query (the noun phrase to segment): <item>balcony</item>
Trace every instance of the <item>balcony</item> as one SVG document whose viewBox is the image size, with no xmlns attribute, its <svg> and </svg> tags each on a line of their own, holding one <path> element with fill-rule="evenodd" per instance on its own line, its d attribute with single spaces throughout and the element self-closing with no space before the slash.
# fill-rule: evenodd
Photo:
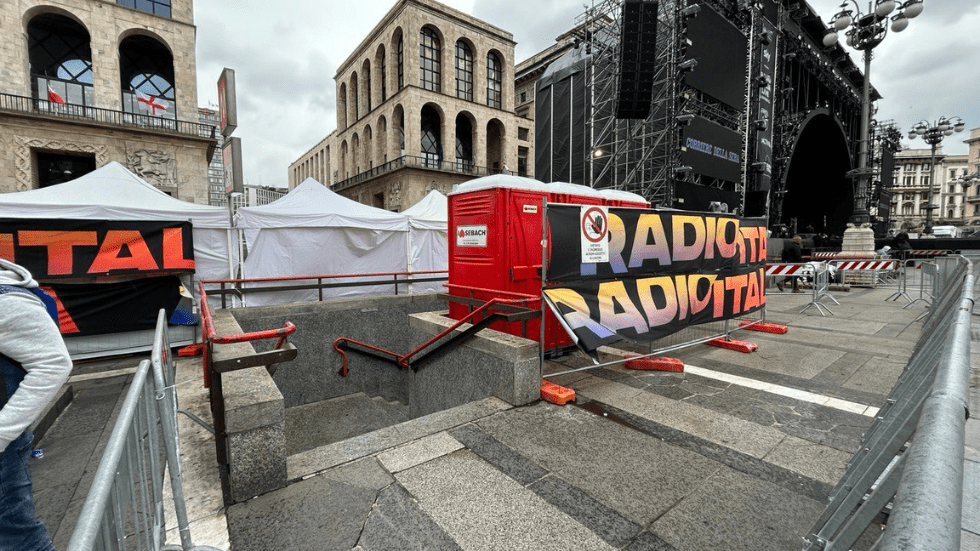
<svg viewBox="0 0 980 551">
<path fill-rule="evenodd" d="M 428 157 L 407 156 L 406 155 L 366 171 L 359 173 L 354 176 L 333 185 L 331 190 L 338 192 L 356 185 L 402 168 L 411 168 L 432 170 L 455 174 L 463 174 L 474 178 L 484 176 L 496 174 L 507 174 L 524 176 L 528 174 L 517 174 L 513 171 L 476 166 L 466 161 L 441 161 Z"/>
<path fill-rule="evenodd" d="M 14 113 L 75 122 L 100 124 L 146 131 L 160 132 L 216 140 L 216 128 L 212 125 L 183 121 L 160 117 L 106 109 L 71 103 L 62 104 L 42 99 L 0 93 L 0 112 Z"/>
</svg>

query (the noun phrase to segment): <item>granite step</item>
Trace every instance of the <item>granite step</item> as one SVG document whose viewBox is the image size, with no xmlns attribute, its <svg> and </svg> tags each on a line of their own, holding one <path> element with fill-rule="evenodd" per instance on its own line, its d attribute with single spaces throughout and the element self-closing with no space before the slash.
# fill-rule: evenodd
<svg viewBox="0 0 980 551">
<path fill-rule="evenodd" d="M 294 407 L 286 408 L 286 432 L 287 454 L 292 455 L 351 438 L 408 420 L 408 407 L 400 404 L 396 406 L 383 400 L 379 401 L 359 392 L 352 394 Z"/>
</svg>

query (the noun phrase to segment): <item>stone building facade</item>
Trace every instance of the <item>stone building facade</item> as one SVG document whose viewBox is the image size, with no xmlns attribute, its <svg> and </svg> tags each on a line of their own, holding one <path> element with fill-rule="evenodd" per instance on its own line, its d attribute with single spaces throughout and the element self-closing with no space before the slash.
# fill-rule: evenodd
<svg viewBox="0 0 980 551">
<path fill-rule="evenodd" d="M 453 185 L 483 175 L 502 172 L 517 173 L 520 129 L 527 131 L 534 125 L 514 114 L 514 43 L 512 34 L 433 0 L 399 0 L 340 66 L 335 75 L 337 94 L 337 130 L 295 161 L 289 168 L 289 188 L 294 187 L 310 176 L 349 198 L 398 212 L 421 200 L 431 188 L 447 193 Z"/>
<path fill-rule="evenodd" d="M 968 146 L 968 176 L 980 178 L 980 128 L 975 128 L 971 130 L 970 137 L 965 142 Z M 980 184 L 975 183 L 966 191 L 966 213 L 967 223 L 972 226 L 980 226 Z"/>
<path fill-rule="evenodd" d="M 895 176 L 891 201 L 891 228 L 919 232 L 924 226 L 927 214 L 930 173 L 934 178 L 932 203 L 937 206 L 933 213 L 933 226 L 942 225 L 962 226 L 967 224 L 972 210 L 968 198 L 977 191 L 964 187 L 958 179 L 968 173 L 967 155 L 944 155 L 940 145 L 937 149 L 935 169 L 931 171 L 931 149 L 905 149 L 895 154 Z"/>
<path fill-rule="evenodd" d="M 77 177 L 115 160 L 171 196 L 194 203 L 208 204 L 208 161 L 216 146 L 215 127 L 200 122 L 197 104 L 195 42 L 192 0 L 84 0 L 49 2 L 33 0 L 0 0 L 0 157 L 0 192 L 16 192 L 54 185 Z"/>
</svg>

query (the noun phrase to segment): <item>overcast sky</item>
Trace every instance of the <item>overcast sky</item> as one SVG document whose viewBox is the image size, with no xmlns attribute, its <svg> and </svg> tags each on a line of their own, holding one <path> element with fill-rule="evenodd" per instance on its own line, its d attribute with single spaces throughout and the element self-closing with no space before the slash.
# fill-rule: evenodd
<svg viewBox="0 0 980 551">
<path fill-rule="evenodd" d="M 234 135 L 242 140 L 246 184 L 286 187 L 288 165 L 336 128 L 334 74 L 341 63 L 394 4 L 396 0 L 362 0 L 354 2 L 334 0 L 293 0 L 288 3 L 266 0 L 196 0 L 198 98 L 200 106 L 217 105 L 216 83 L 223 67 L 235 69 L 239 125 Z M 965 120 L 968 130 L 945 139 L 946 153 L 966 154 L 965 140 L 971 128 L 980 127 L 980 3 L 975 0 L 924 0 L 924 12 L 901 33 L 891 33 L 875 51 L 870 80 L 885 99 L 878 102 L 878 120 L 894 119 L 904 133 L 919 120 L 958 115 Z M 584 11 L 583 0 L 444 0 L 444 3 L 512 33 L 517 44 L 515 58 L 519 62 L 552 44 L 555 38 L 573 26 L 576 17 Z M 808 0 L 826 22 L 839 10 L 840 0 Z M 859 53 L 848 49 L 857 64 L 863 67 Z M 928 147 L 917 138 L 912 147 Z M 867 0 L 860 1 L 865 12 Z"/>
</svg>

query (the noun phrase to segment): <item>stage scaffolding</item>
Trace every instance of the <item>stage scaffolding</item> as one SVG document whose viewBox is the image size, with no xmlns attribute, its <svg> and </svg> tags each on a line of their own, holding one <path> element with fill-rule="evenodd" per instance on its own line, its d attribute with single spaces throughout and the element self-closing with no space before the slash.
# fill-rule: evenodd
<svg viewBox="0 0 980 551">
<path fill-rule="evenodd" d="M 674 207 L 673 184 L 681 163 L 681 129 L 676 116 L 688 113 L 701 116 L 746 136 L 746 119 L 743 113 L 715 100 L 684 84 L 678 65 L 683 59 L 680 44 L 683 38 L 681 9 L 696 2 L 685 0 L 660 0 L 658 7 L 657 40 L 657 60 L 652 104 L 649 116 L 642 121 L 615 118 L 619 65 L 619 50 L 622 38 L 622 0 L 607 0 L 599 2 L 594 1 L 576 20 L 576 28 L 588 29 L 583 38 L 588 50 L 586 74 L 590 108 L 586 116 L 587 152 L 585 184 L 597 188 L 614 188 L 641 194 L 655 206 Z M 750 19 L 729 2 L 705 2 L 727 17 L 745 34 L 751 27 Z M 733 186 L 690 171 L 682 177 L 686 182 L 714 187 Z M 744 193 L 744 181 L 734 183 L 736 192 Z M 745 175 L 746 155 L 743 149 L 741 174 Z"/>
</svg>

